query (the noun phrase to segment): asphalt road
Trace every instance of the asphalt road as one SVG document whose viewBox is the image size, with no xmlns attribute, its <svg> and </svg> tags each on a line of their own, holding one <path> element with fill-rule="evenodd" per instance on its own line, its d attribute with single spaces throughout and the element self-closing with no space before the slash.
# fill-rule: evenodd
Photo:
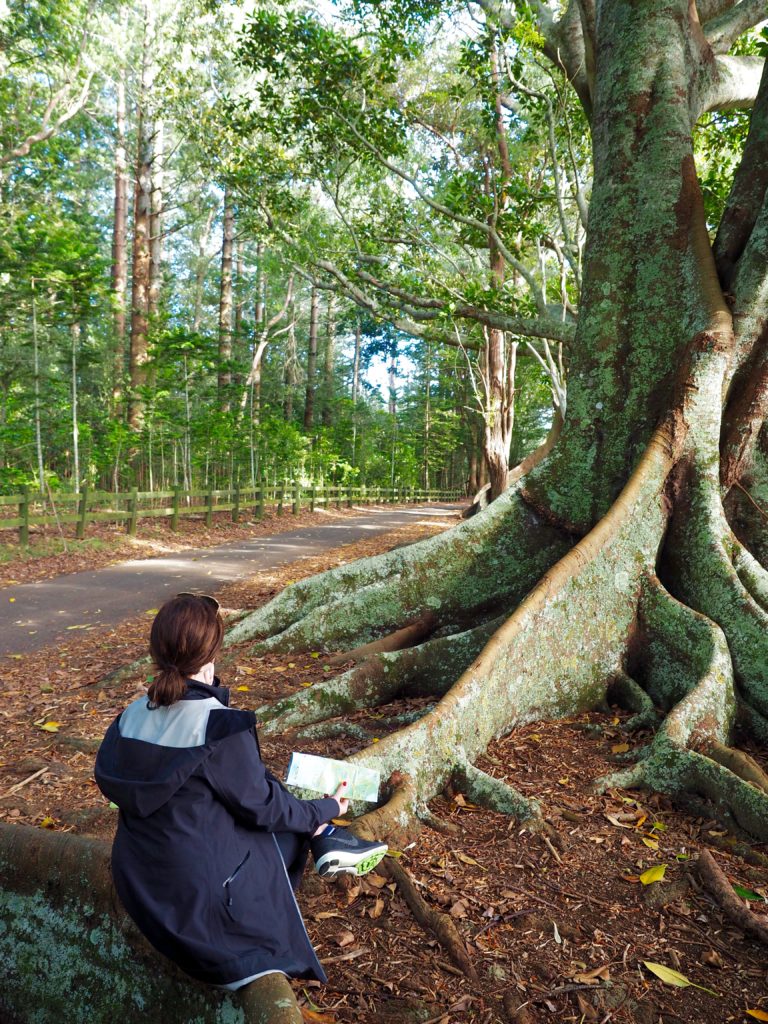
<svg viewBox="0 0 768 1024">
<path fill-rule="evenodd" d="M 168 557 L 134 560 L 97 570 L 70 574 L 38 582 L 0 589 L 0 655 L 25 653 L 44 647 L 65 636 L 70 642 L 77 633 L 68 626 L 90 627 L 115 624 L 142 611 L 157 607 L 170 595 L 183 590 L 215 590 L 223 584 L 348 543 L 389 531 L 409 523 L 455 511 L 458 505 L 368 510 L 355 518 L 331 519 L 328 523 L 271 536 L 261 536 L 212 548 L 187 550 Z"/>
</svg>

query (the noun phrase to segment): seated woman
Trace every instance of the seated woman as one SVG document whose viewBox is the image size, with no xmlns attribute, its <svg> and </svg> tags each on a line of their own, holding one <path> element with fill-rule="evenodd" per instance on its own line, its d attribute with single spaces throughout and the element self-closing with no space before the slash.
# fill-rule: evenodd
<svg viewBox="0 0 768 1024">
<path fill-rule="evenodd" d="M 293 891 L 300 881 L 309 848 L 322 875 L 345 871 L 363 875 L 386 854 L 386 844 L 362 842 L 346 830 L 325 824 L 348 809 L 342 786 L 332 798 L 298 800 L 266 769 L 261 759 L 253 712 L 228 708 L 228 692 L 214 675 L 214 661 L 222 643 L 224 629 L 216 600 L 184 593 L 168 601 L 158 612 L 151 629 L 150 649 L 157 671 L 147 695 L 131 703 L 109 728 L 97 756 L 95 774 L 100 790 L 121 809 L 111 857 L 114 885 L 128 913 L 152 944 L 194 978 L 234 990 L 265 974 L 279 971 L 291 977 L 327 980 L 308 937 Z"/>
</svg>

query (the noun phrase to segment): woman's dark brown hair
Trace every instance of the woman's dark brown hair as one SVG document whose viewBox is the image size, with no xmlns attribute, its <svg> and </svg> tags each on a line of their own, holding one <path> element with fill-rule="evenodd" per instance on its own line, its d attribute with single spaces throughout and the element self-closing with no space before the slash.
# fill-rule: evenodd
<svg viewBox="0 0 768 1024">
<path fill-rule="evenodd" d="M 179 700 L 185 692 L 185 679 L 195 674 L 206 664 L 214 660 L 221 646 L 225 629 L 214 599 L 188 594 L 173 597 L 161 607 L 152 624 L 150 638 L 150 653 L 158 672 L 148 690 L 149 702 L 155 706 L 169 706 Z"/>
</svg>

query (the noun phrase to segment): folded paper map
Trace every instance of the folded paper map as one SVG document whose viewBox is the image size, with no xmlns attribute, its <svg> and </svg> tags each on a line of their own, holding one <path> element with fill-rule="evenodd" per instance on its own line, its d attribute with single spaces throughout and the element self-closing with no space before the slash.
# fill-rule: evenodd
<svg viewBox="0 0 768 1024">
<path fill-rule="evenodd" d="M 334 760 L 314 755 L 294 752 L 291 758 L 286 779 L 286 784 L 325 794 L 332 795 L 343 781 L 347 782 L 344 795 L 352 800 L 377 802 L 380 782 L 380 773 L 373 769 L 343 761 Z"/>
</svg>

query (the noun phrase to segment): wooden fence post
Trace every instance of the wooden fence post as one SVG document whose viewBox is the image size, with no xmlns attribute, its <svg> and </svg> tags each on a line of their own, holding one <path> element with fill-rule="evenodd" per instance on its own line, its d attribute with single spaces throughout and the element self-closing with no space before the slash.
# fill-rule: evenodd
<svg viewBox="0 0 768 1024">
<path fill-rule="evenodd" d="M 347 501 L 346 503 L 348 508 L 352 508 L 354 503 L 353 500 L 353 488 L 351 484 L 348 484 L 347 489 Z"/>
<path fill-rule="evenodd" d="M 19 503 L 19 517 L 21 521 L 19 528 L 19 539 L 21 545 L 27 546 L 29 542 L 29 487 L 25 484 L 22 488 L 22 499 Z"/>
<path fill-rule="evenodd" d="M 313 512 L 315 511 L 316 497 L 316 485 L 314 479 L 312 480 L 310 491 L 310 511 Z"/>
<path fill-rule="evenodd" d="M 213 524 L 214 491 L 211 488 L 206 495 L 206 514 L 205 519 L 206 527 L 210 529 Z"/>
<path fill-rule="evenodd" d="M 264 512 L 265 498 L 264 494 L 265 484 L 264 477 L 259 477 L 258 484 L 255 496 L 255 513 L 257 520 L 262 520 L 264 517 Z"/>
<path fill-rule="evenodd" d="M 127 532 L 129 536 L 135 536 L 137 531 L 138 509 L 138 488 L 134 487 L 130 493 L 129 502 L 129 517 L 127 523 Z"/>
<path fill-rule="evenodd" d="M 232 511 L 232 519 L 233 523 L 238 523 L 240 516 L 240 492 L 239 481 L 236 481 L 234 487 L 234 499 Z"/>
<path fill-rule="evenodd" d="M 172 513 L 170 525 L 172 532 L 178 532 L 179 513 L 180 497 L 181 489 L 178 485 L 174 486 L 172 502 Z"/>
<path fill-rule="evenodd" d="M 277 515 L 282 517 L 285 494 L 285 481 L 281 480 L 277 493 Z"/>
<path fill-rule="evenodd" d="M 301 485 L 298 479 L 294 480 L 292 514 L 295 516 L 299 514 L 301 497 Z"/>
<path fill-rule="evenodd" d="M 85 535 L 85 530 L 87 518 L 87 511 L 88 489 L 87 484 L 85 484 L 81 493 L 79 504 L 79 517 L 76 529 L 76 539 L 83 540 Z"/>
</svg>

